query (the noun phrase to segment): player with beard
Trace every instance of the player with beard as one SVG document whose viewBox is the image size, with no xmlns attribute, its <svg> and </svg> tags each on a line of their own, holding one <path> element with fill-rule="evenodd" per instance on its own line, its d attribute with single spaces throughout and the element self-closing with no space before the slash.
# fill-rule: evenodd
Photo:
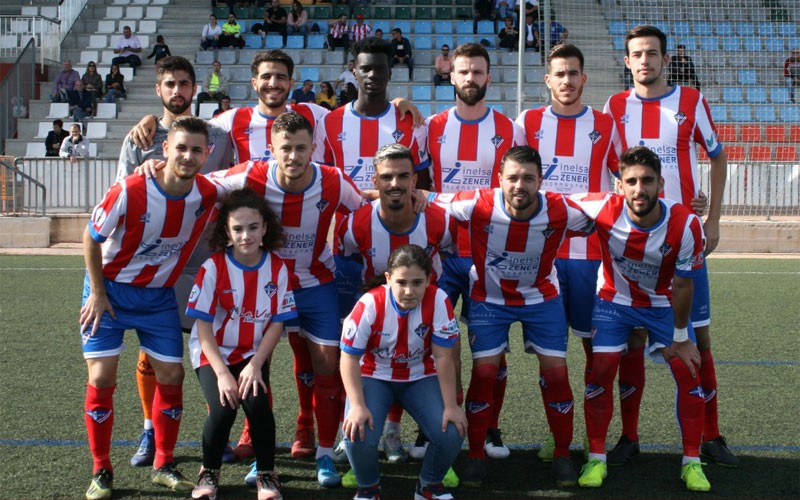
<svg viewBox="0 0 800 500">
<path fill-rule="evenodd" d="M 133 173 L 134 168 L 151 159 L 165 160 L 162 146 L 167 138 L 171 124 L 179 117 L 191 116 L 192 100 L 196 87 L 196 80 L 193 65 L 185 57 L 172 56 L 163 59 L 156 73 L 155 94 L 161 98 L 163 115 L 158 120 L 153 145 L 147 148 L 141 148 L 135 145 L 130 134 L 124 139 L 120 152 L 117 176 L 118 181 Z M 131 459 L 131 464 L 135 466 L 147 466 L 152 464 L 155 451 L 155 443 L 153 433 L 152 406 L 156 388 L 155 375 L 146 352 L 140 351 L 137 367 L 137 383 L 144 416 L 144 429 L 139 438 L 137 450 Z M 194 279 L 199 268 L 210 254 L 205 238 L 201 238 L 202 242 L 192 255 L 175 284 L 175 289 L 182 328 L 188 333 L 194 321 L 185 316 L 185 308 Z M 208 125 L 209 146 L 208 157 L 200 172 L 207 173 L 229 167 L 233 158 L 230 143 L 225 131 L 212 125 Z"/>
<path fill-rule="evenodd" d="M 488 53 L 482 45 L 468 42 L 457 47 L 453 53 L 453 69 L 450 76 L 456 95 L 456 105 L 428 119 L 428 149 L 431 164 L 430 173 L 434 192 L 451 193 L 467 190 L 498 187 L 500 162 L 510 148 L 526 144 L 523 130 L 508 117 L 486 106 L 485 95 L 492 80 Z M 477 365 L 472 373 L 471 396 L 487 404 L 473 405 L 482 408 L 479 420 L 474 425 L 489 427 L 480 433 L 470 433 L 470 454 L 476 458 L 507 458 L 510 452 L 502 441 L 498 423 L 504 397 L 507 378 L 505 355 L 502 355 L 498 369 L 495 373 L 492 366 Z M 466 223 L 461 222 L 457 231 L 457 245 L 452 252 L 447 252 L 443 265 L 443 274 L 437 285 L 446 292 L 453 305 L 462 297 L 461 318 L 466 323 L 469 316 L 469 271 L 473 264 Z M 424 455 L 424 438 L 420 435 L 410 453 L 416 458 Z M 474 443 L 474 435 L 483 434 L 487 440 Z M 459 394 L 462 399 L 459 368 Z M 472 423 L 479 416 L 471 415 Z"/>
</svg>

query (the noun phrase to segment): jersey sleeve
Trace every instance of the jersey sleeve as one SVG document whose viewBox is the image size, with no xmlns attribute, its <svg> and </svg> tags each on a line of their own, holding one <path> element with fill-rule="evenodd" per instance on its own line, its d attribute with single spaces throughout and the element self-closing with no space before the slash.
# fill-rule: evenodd
<svg viewBox="0 0 800 500">
<path fill-rule="evenodd" d="M 472 211 L 477 201 L 479 190 L 473 190 L 471 191 L 465 191 L 454 193 L 431 193 L 430 197 L 430 201 L 446 209 L 449 217 L 450 216 L 459 221 L 468 221 L 471 217 Z"/>
<path fill-rule="evenodd" d="M 414 171 L 420 171 L 430 168 L 431 163 L 427 147 L 428 133 L 427 126 L 424 124 L 413 129 L 413 134 L 414 140 L 411 148 L 414 158 Z"/>
<path fill-rule="evenodd" d="M 567 210 L 567 230 L 566 234 L 568 237 L 579 236 L 584 236 L 589 234 L 594 231 L 594 220 L 584 211 L 580 205 L 574 202 L 567 197 L 563 197 Z"/>
<path fill-rule="evenodd" d="M 455 317 L 452 305 L 449 300 L 446 293 L 442 289 L 437 289 L 435 302 L 436 306 L 434 313 L 431 342 L 439 346 L 449 348 L 454 346 L 460 335 L 458 322 Z"/>
<path fill-rule="evenodd" d="M 611 123 L 611 140 L 609 145 L 609 149 L 606 154 L 606 161 L 605 166 L 614 178 L 619 178 L 619 158 L 622 152 L 622 139 L 615 121 L 612 118 Z M 613 184 L 612 185 L 612 189 L 614 189 Z"/>
<path fill-rule="evenodd" d="M 230 134 L 232 130 L 235 113 L 237 109 L 230 109 L 209 120 L 208 119 L 208 123 L 217 127 L 223 130 L 227 133 Z"/>
<path fill-rule="evenodd" d="M 341 220 L 336 231 L 338 255 L 343 258 L 353 258 L 358 254 L 360 254 L 360 250 L 354 236 L 352 227 L 353 219 L 353 214 L 351 213 Z"/>
<path fill-rule="evenodd" d="M 282 263 L 277 279 L 278 285 L 278 300 L 279 308 L 272 317 L 272 321 L 277 322 L 283 322 L 298 317 L 293 292 L 289 283 L 289 274 L 286 265 Z M 272 258 L 278 258 L 273 253 Z"/>
<path fill-rule="evenodd" d="M 338 212 L 349 213 L 354 211 L 360 207 L 365 201 L 360 191 L 350 177 L 349 177 L 341 171 L 337 169 L 337 171 L 340 176 L 341 189 L 340 190 L 340 200 Z"/>
<path fill-rule="evenodd" d="M 701 220 L 695 215 L 690 213 L 685 224 L 682 238 L 680 251 L 676 263 L 675 274 L 681 277 L 692 278 L 697 277 L 705 264 L 704 255 L 704 237 Z"/>
<path fill-rule="evenodd" d="M 221 170 L 208 174 L 208 178 L 212 181 L 226 193 L 239 189 L 243 189 L 247 184 L 249 170 L 252 162 L 246 162 L 237 165 L 226 170 Z"/>
<path fill-rule="evenodd" d="M 124 218 L 127 207 L 127 192 L 124 187 L 122 182 L 117 182 L 109 188 L 100 204 L 97 205 L 93 211 L 88 225 L 88 229 L 91 237 L 99 243 L 103 243 L 117 227 Z"/>
<path fill-rule="evenodd" d="M 359 299 L 354 308 L 344 321 L 342 329 L 342 337 L 340 343 L 340 349 L 345 353 L 357 356 L 362 356 L 366 349 L 372 329 L 372 325 L 376 318 L 375 305 L 374 299 L 370 293 L 366 293 Z"/>
<path fill-rule="evenodd" d="M 716 129 L 712 119 L 710 109 L 707 102 L 702 94 L 700 94 L 695 115 L 696 119 L 694 134 L 693 138 L 696 143 L 701 144 L 708 154 L 709 158 L 714 158 L 722 152 L 722 145 L 718 140 Z"/>
<path fill-rule="evenodd" d="M 512 122 L 513 130 L 513 147 L 527 145 L 527 139 L 523 124 L 520 123 L 518 118 L 517 122 Z"/>
<path fill-rule="evenodd" d="M 326 125 L 327 119 L 326 117 L 322 117 L 314 128 L 313 141 L 315 148 L 312 154 L 311 161 L 319 163 L 323 163 L 333 165 L 333 155 L 327 139 L 327 129 Z"/>
<path fill-rule="evenodd" d="M 217 267 L 212 257 L 206 260 L 201 267 L 195 279 L 195 282 L 190 292 L 186 312 L 187 316 L 205 321 L 209 323 L 213 323 L 218 300 L 216 288 L 217 276 Z"/>
<path fill-rule="evenodd" d="M 118 165 L 116 177 L 116 181 L 120 181 L 133 173 L 134 169 L 141 164 L 141 158 L 139 154 L 140 150 L 136 148 L 131 140 L 129 135 L 126 135 L 121 148 L 118 161 Z"/>
<path fill-rule="evenodd" d="M 600 212 L 612 195 L 612 193 L 577 193 L 567 197 L 569 202 L 578 206 L 586 216 L 593 220 L 595 220 Z"/>
</svg>

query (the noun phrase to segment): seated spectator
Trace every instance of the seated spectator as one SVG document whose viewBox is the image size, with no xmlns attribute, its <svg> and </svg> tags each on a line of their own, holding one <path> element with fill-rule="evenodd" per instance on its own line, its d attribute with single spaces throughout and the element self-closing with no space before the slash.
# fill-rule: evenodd
<svg viewBox="0 0 800 500">
<path fill-rule="evenodd" d="M 347 67 L 336 79 L 333 84 L 334 90 L 341 93 L 345 91 L 347 83 L 352 83 L 353 85 L 357 85 L 357 81 L 355 77 L 354 70 L 354 62 L 352 59 L 347 62 Z M 342 86 L 340 89 L 340 84 Z"/>
<path fill-rule="evenodd" d="M 685 45 L 679 44 L 676 48 L 676 55 L 670 59 L 668 67 L 668 80 L 671 85 L 678 85 L 692 87 L 700 91 L 700 83 L 697 76 L 693 62 L 691 57 L 687 55 Z"/>
<path fill-rule="evenodd" d="M 272 0 L 271 6 L 263 12 L 263 22 L 254 24 L 251 28 L 251 32 L 260 35 L 264 39 L 267 33 L 274 32 L 281 34 L 283 46 L 287 44 L 287 20 L 288 18 L 286 10 L 279 5 L 279 0 Z"/>
<path fill-rule="evenodd" d="M 314 103 L 316 98 L 315 94 L 313 90 L 313 80 L 308 79 L 303 82 L 302 87 L 294 90 L 291 95 L 290 99 L 289 104 L 310 103 Z"/>
<path fill-rule="evenodd" d="M 156 41 L 151 52 L 147 57 L 147 59 L 155 58 L 154 63 L 157 71 L 160 66 L 160 60 L 171 55 L 170 49 L 166 44 L 163 35 L 158 35 Z"/>
<path fill-rule="evenodd" d="M 412 49 L 409 39 L 402 36 L 402 30 L 399 28 L 394 28 L 392 31 L 393 38 L 391 42 L 393 50 L 393 57 L 391 63 L 392 68 L 397 64 L 406 64 L 409 70 L 409 79 L 413 81 L 413 64 Z"/>
<path fill-rule="evenodd" d="M 356 85 L 350 82 L 347 82 L 343 91 L 339 95 L 339 106 L 345 105 L 357 99 L 358 93 Z"/>
<path fill-rule="evenodd" d="M 549 32 L 549 38 L 550 48 L 565 43 L 569 35 L 568 30 L 561 24 L 555 20 L 556 18 L 555 12 L 551 11 L 549 26 L 549 28 L 545 28 L 545 22 L 543 21 L 539 23 L 540 45 L 540 51 L 544 51 L 544 34 Z"/>
<path fill-rule="evenodd" d="M 519 8 L 518 0 L 497 0 L 495 7 L 496 18 L 505 20 L 506 18 L 511 17 L 514 26 L 517 24 Z"/>
<path fill-rule="evenodd" d="M 445 43 L 441 48 L 441 54 L 436 57 L 434 67 L 435 65 L 434 84 L 435 86 L 439 86 L 443 84 L 450 84 L 450 75 L 452 71 L 452 58 L 450 55 L 450 47 Z"/>
<path fill-rule="evenodd" d="M 222 27 L 217 22 L 217 17 L 212 13 L 209 17 L 209 23 L 204 26 L 201 39 L 201 47 L 203 51 L 211 49 L 219 49 L 219 39 L 222 32 Z"/>
<path fill-rule="evenodd" d="M 231 47 L 231 49 L 238 48 L 244 48 L 245 42 L 242 36 L 242 27 L 237 21 L 235 15 L 232 13 L 229 14 L 227 22 L 222 27 L 222 32 L 219 38 L 219 44 L 220 48 Z"/>
<path fill-rule="evenodd" d="M 45 140 L 46 152 L 46 157 L 58 157 L 61 145 L 64 139 L 69 136 L 69 132 L 63 129 L 63 122 L 60 118 L 53 121 L 53 129 L 48 134 Z"/>
<path fill-rule="evenodd" d="M 93 97 L 92 93 L 84 88 L 83 80 L 76 80 L 74 90 L 68 93 L 69 99 L 69 108 L 70 116 L 76 121 L 82 122 L 84 120 L 93 116 Z"/>
<path fill-rule="evenodd" d="M 795 93 L 796 89 L 800 83 L 800 49 L 793 49 L 791 55 L 784 63 L 784 73 L 785 83 L 789 90 L 791 103 L 796 103 L 796 98 Z"/>
<path fill-rule="evenodd" d="M 137 36 L 133 35 L 130 26 L 123 26 L 123 36 L 119 37 L 115 45 L 113 52 L 119 55 L 111 60 L 113 65 L 129 64 L 133 69 L 141 65 L 141 59 L 137 54 L 142 51 L 142 46 Z"/>
<path fill-rule="evenodd" d="M 88 158 L 90 150 L 90 143 L 88 138 L 81 135 L 81 127 L 77 124 L 73 124 L 70 128 L 69 136 L 63 140 L 59 150 L 59 156 L 64 159 L 68 159 L 73 163 L 77 162 L 80 158 Z"/>
<path fill-rule="evenodd" d="M 105 86 L 106 92 L 104 102 L 108 103 L 112 103 L 119 99 L 123 99 L 126 97 L 126 93 L 124 85 L 124 75 L 119 70 L 119 66 L 115 64 L 112 64 L 110 72 L 106 77 L 105 82 Z"/>
<path fill-rule="evenodd" d="M 229 79 L 221 70 L 221 62 L 215 61 L 212 65 L 212 70 L 206 78 L 204 86 L 205 90 L 197 95 L 196 115 L 199 115 L 200 104 L 213 99 L 219 103 L 223 97 L 227 96 Z"/>
<path fill-rule="evenodd" d="M 350 30 L 351 36 L 351 41 L 355 43 L 371 35 L 372 29 L 368 24 L 364 22 L 364 15 L 358 14 L 356 17 L 356 22 L 352 26 Z"/>
<path fill-rule="evenodd" d="M 75 82 L 81 78 L 79 73 L 72 68 L 71 60 L 68 59 L 63 62 L 63 69 L 60 71 L 55 80 L 50 95 L 50 101 L 56 103 L 61 102 L 63 103 L 68 102 L 68 96 L 67 92 L 73 89 Z"/>
<path fill-rule="evenodd" d="M 496 29 L 496 13 L 494 0 L 474 0 L 473 7 L 473 34 L 477 34 L 477 25 L 480 20 L 492 20 L 495 24 L 494 32 Z"/>
<path fill-rule="evenodd" d="M 535 51 L 539 51 L 539 24 L 534 21 L 534 16 L 530 14 L 526 14 L 524 30 L 525 42 L 525 46 L 526 50 L 531 49 Z"/>
<path fill-rule="evenodd" d="M 539 21 L 539 5 L 537 0 L 528 0 L 525 4 L 525 16 L 532 15 L 534 21 Z"/>
<path fill-rule="evenodd" d="M 307 24 L 308 18 L 308 13 L 303 6 L 298 0 L 294 0 L 290 11 L 288 15 L 287 28 L 288 35 L 292 35 L 296 34 L 304 36 L 308 33 L 308 28 Z"/>
<path fill-rule="evenodd" d="M 327 43 L 329 51 L 334 51 L 336 47 L 344 47 L 345 58 L 347 57 L 347 53 L 349 49 L 350 43 L 349 33 L 347 23 L 347 16 L 343 13 L 336 21 L 331 23 L 329 28 L 329 32 L 327 36 Z"/>
<path fill-rule="evenodd" d="M 335 108 L 337 103 L 336 100 L 336 96 L 332 84 L 326 81 L 320 84 L 320 91 L 316 94 L 315 103 L 327 109 L 331 110 Z"/>
<path fill-rule="evenodd" d="M 231 109 L 232 109 L 231 104 L 231 100 L 229 96 L 224 96 L 220 99 L 219 106 L 213 113 L 213 117 L 215 117 Z"/>
<path fill-rule="evenodd" d="M 94 100 L 99 99 L 103 93 L 103 80 L 101 76 L 97 71 L 96 63 L 94 61 L 90 61 L 84 74 L 81 78 L 85 89 L 91 92 Z"/>
<path fill-rule="evenodd" d="M 382 29 L 378 28 L 374 31 L 374 34 L 373 34 L 376 39 L 382 40 L 384 35 L 384 33 Z"/>
<path fill-rule="evenodd" d="M 514 25 L 514 21 L 512 17 L 505 17 L 505 26 L 500 31 L 498 35 L 500 48 L 504 48 L 511 52 L 519 45 L 519 32 Z"/>
</svg>

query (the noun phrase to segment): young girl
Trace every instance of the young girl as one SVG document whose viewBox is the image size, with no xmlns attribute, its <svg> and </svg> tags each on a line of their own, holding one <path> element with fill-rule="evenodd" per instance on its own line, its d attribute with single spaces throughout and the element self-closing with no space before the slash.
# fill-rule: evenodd
<svg viewBox="0 0 800 500">
<path fill-rule="evenodd" d="M 288 271 L 282 260 L 272 252 L 283 244 L 283 234 L 277 218 L 260 195 L 246 188 L 232 193 L 222 206 L 210 246 L 215 253 L 204 263 L 198 274 L 189 299 L 187 315 L 196 318 L 189 343 L 190 355 L 209 409 L 203 432 L 203 464 L 191 498 L 215 499 L 223 452 L 240 403 L 248 417 L 257 466 L 258 500 L 278 500 L 282 498 L 274 468 L 275 440 L 275 423 L 268 396 L 269 372 L 269 358 L 280 337 L 284 321 L 296 317 L 293 295 L 288 284 Z"/>
<path fill-rule="evenodd" d="M 456 383 L 454 346 L 459 335 L 458 324 L 446 294 L 430 282 L 431 262 L 425 250 L 415 245 L 404 245 L 394 250 L 390 255 L 385 275 L 387 283 L 364 294 L 344 322 L 342 332 L 340 369 L 347 396 L 343 429 L 347 453 L 358 483 L 355 500 L 380 498 L 380 473 L 378 463 L 378 446 L 388 411 L 395 401 L 399 402 L 417 422 L 430 442 L 424 458 L 415 494 L 415 500 L 453 498 L 442 484 L 444 476 L 458 454 L 466 431 L 466 416 L 456 403 Z"/>
<path fill-rule="evenodd" d="M 153 47 L 151 53 L 146 57 L 149 59 L 155 57 L 154 63 L 155 65 L 155 69 L 158 70 L 160 66 L 160 60 L 166 57 L 171 56 L 170 48 L 166 45 L 163 35 L 158 35 L 156 39 L 157 43 Z"/>
</svg>

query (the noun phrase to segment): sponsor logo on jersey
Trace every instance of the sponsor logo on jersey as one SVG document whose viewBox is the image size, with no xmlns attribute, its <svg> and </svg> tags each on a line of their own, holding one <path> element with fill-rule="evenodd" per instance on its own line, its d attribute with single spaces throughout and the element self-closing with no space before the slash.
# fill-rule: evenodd
<svg viewBox="0 0 800 500">
<path fill-rule="evenodd" d="M 182 415 L 183 409 L 180 405 L 175 407 L 169 408 L 161 410 L 161 413 L 167 416 L 175 421 L 180 421 Z"/>
<path fill-rule="evenodd" d="M 100 408 L 97 409 L 86 411 L 86 414 L 94 421 L 99 424 L 104 422 L 110 418 L 113 413 L 113 409 Z"/>
<path fill-rule="evenodd" d="M 442 327 L 440 332 L 440 336 L 444 336 L 448 338 L 452 338 L 459 335 L 459 327 L 457 319 L 453 319 L 448 321 L 448 323 Z"/>
<path fill-rule="evenodd" d="M 466 401 L 466 407 L 468 412 L 473 414 L 481 412 L 489 408 L 489 403 L 484 402 L 470 401 Z"/>
<path fill-rule="evenodd" d="M 144 255 L 150 252 L 159 247 L 162 241 L 161 239 L 157 239 L 154 243 L 150 244 L 143 242 L 139 245 L 141 249 L 136 255 Z"/>
<path fill-rule="evenodd" d="M 244 134 L 247 135 L 251 135 L 253 132 L 253 127 L 251 126 L 247 126 L 243 131 Z"/>
<path fill-rule="evenodd" d="M 189 299 L 188 298 L 189 303 L 191 303 L 195 302 L 198 298 L 200 294 L 200 287 L 196 284 L 194 284 L 190 292 Z"/>
<path fill-rule="evenodd" d="M 151 218 L 151 214 L 148 212 L 147 212 L 139 216 L 139 222 L 145 224 L 150 222 Z"/>
<path fill-rule="evenodd" d="M 283 303 L 281 307 L 282 310 L 291 310 L 295 309 L 295 301 L 294 296 L 292 291 L 288 291 L 284 296 Z"/>
<path fill-rule="evenodd" d="M 338 134 L 337 135 L 337 139 L 339 142 L 343 142 L 346 140 L 347 136 L 347 135 L 346 131 L 343 131 Z"/>
<path fill-rule="evenodd" d="M 440 144 L 445 144 L 447 140 L 447 138 L 446 134 L 441 134 L 437 139 L 437 143 Z"/>
<path fill-rule="evenodd" d="M 558 412 L 562 414 L 568 414 L 572 409 L 574 405 L 574 401 L 566 401 L 564 402 L 552 402 L 548 403 L 548 406 L 554 409 Z"/>
<path fill-rule="evenodd" d="M 264 291 L 267 295 L 269 298 L 273 298 L 277 292 L 278 287 L 277 286 L 274 282 L 270 281 L 264 287 Z"/>
<path fill-rule="evenodd" d="M 539 129 L 541 130 L 536 131 L 534 135 L 534 138 L 537 140 L 542 140 L 545 136 L 546 135 L 544 129 Z"/>
<path fill-rule="evenodd" d="M 686 115 L 682 112 L 680 111 L 674 115 L 674 117 L 676 121 L 679 126 L 684 124 L 687 120 L 687 119 Z"/>
</svg>

